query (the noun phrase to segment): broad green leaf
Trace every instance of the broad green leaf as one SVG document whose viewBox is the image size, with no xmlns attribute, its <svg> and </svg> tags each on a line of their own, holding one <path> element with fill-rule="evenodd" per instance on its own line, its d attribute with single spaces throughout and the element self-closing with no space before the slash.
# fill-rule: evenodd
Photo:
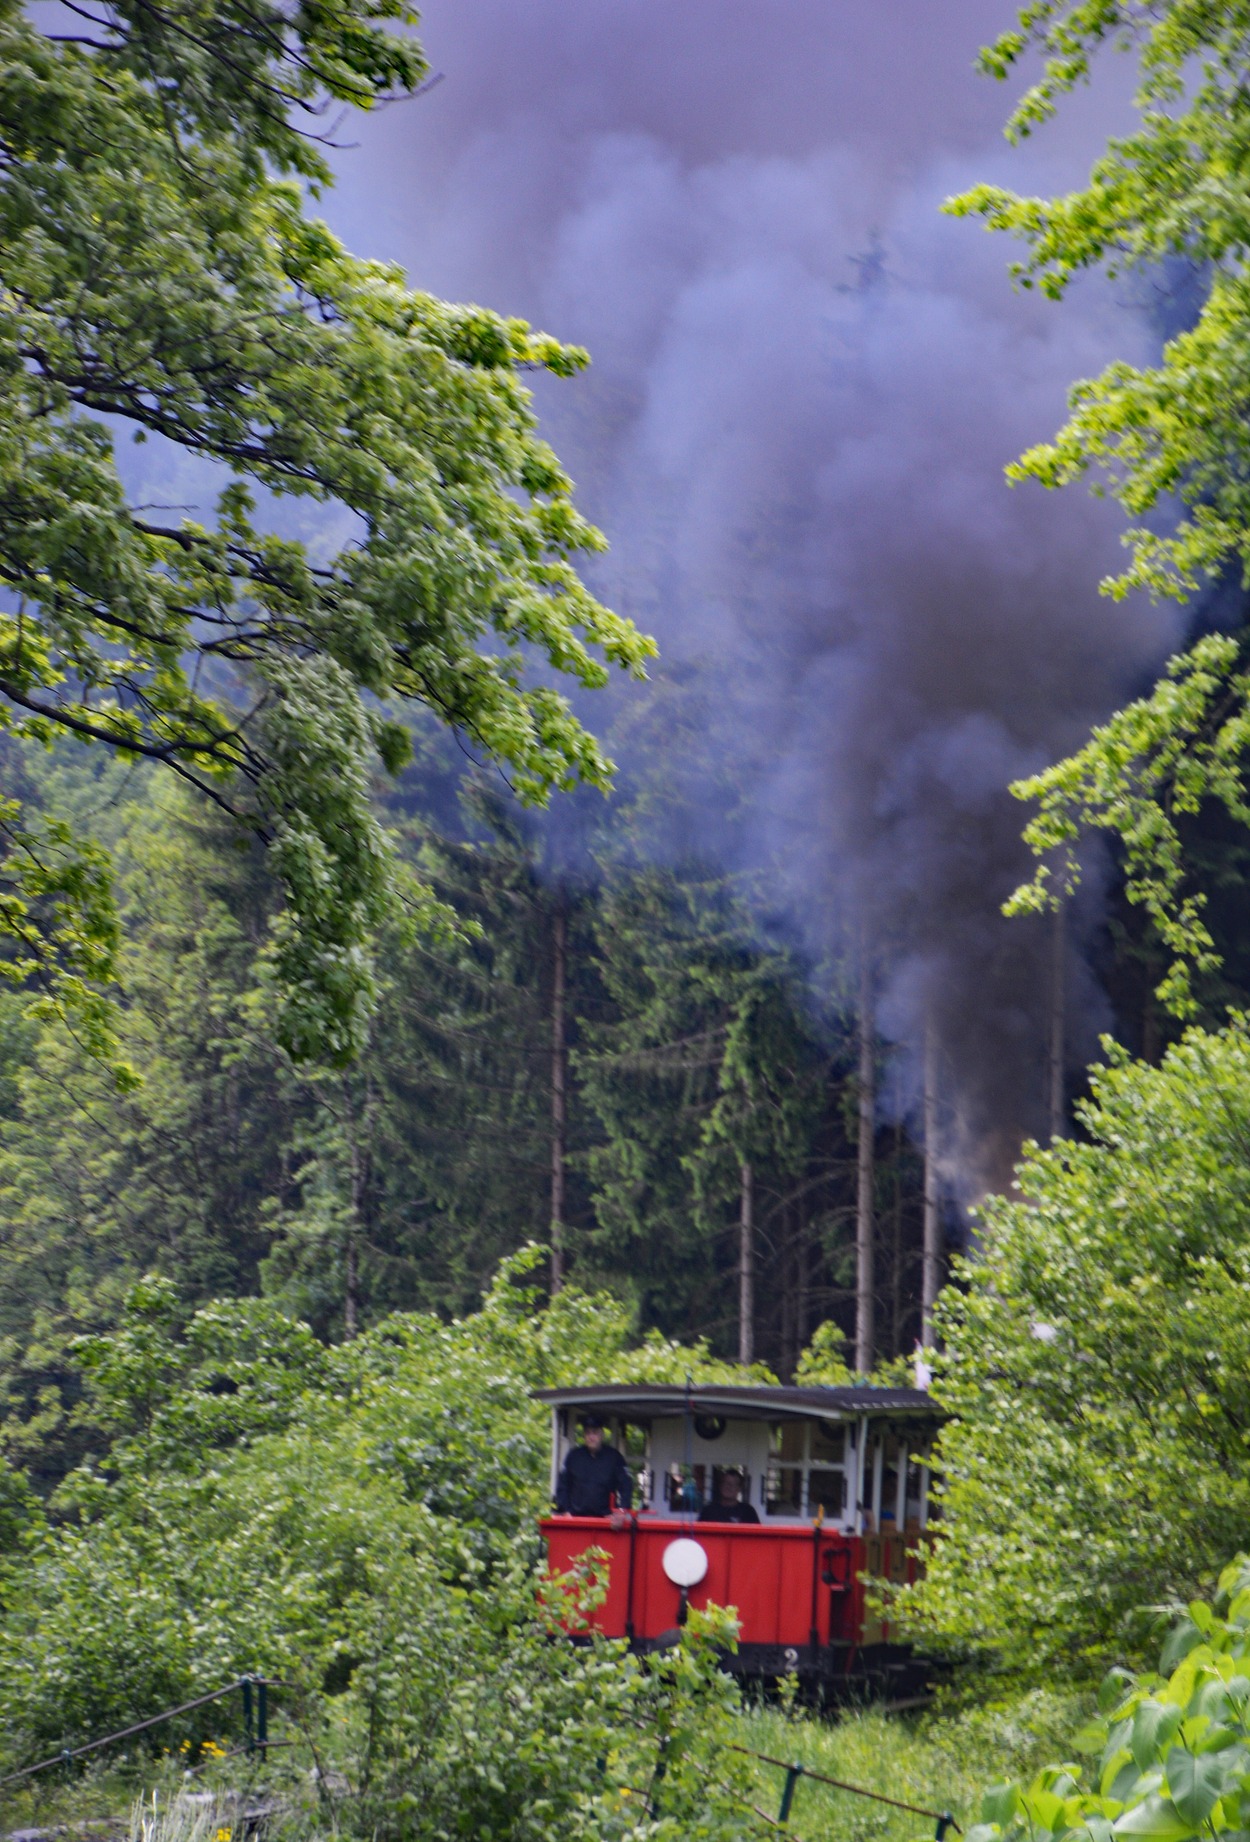
<svg viewBox="0 0 1250 1842">
<path fill-rule="evenodd" d="M 1153 1762 L 1160 1759 L 1180 1726 L 1183 1710 L 1150 1699 L 1140 1706 L 1134 1718 L 1130 1746 L 1134 1759 L 1143 1771 Z"/>
<path fill-rule="evenodd" d="M 1193 1834 L 1194 1826 L 1185 1819 L 1170 1800 L 1157 1794 L 1153 1794 L 1118 1818 L 1112 1826 L 1115 1837 L 1143 1838 L 1147 1842 L 1180 1842 L 1180 1838 Z"/>
<path fill-rule="evenodd" d="M 1030 1820 L 1035 1826 L 1048 1830 L 1066 1826 L 1064 1798 L 1050 1790 L 1034 1786 L 1022 1794 L 1021 1805 Z"/>
<path fill-rule="evenodd" d="M 1131 1803 L 1143 1788 L 1143 1777 L 1131 1756 L 1124 1754 L 1124 1762 L 1114 1774 L 1109 1783 L 1103 1782 L 1103 1793 L 1124 1804 Z"/>
<path fill-rule="evenodd" d="M 1165 1673 L 1170 1673 L 1178 1664 L 1204 1641 L 1204 1632 L 1194 1620 L 1191 1613 L 1189 1618 L 1176 1626 L 1165 1643 L 1161 1657 L 1160 1668 Z"/>
<path fill-rule="evenodd" d="M 983 1821 L 1005 1827 L 1015 1815 L 1020 1805 L 1020 1793 L 1014 1785 L 1005 1783 L 990 1788 L 983 1794 L 981 1809 Z"/>
<path fill-rule="evenodd" d="M 1101 1713 L 1109 1714 L 1117 1707 L 1132 1684 L 1131 1674 L 1120 1665 L 1109 1670 L 1100 1683 L 1098 1691 L 1098 1706 Z"/>
<path fill-rule="evenodd" d="M 1221 1753 L 1209 1753 L 1197 1756 L 1179 1747 L 1173 1747 L 1166 1761 L 1167 1785 L 1173 1804 L 1184 1820 L 1195 1828 L 1206 1820 L 1223 1792 L 1226 1776 L 1225 1760 Z"/>
</svg>

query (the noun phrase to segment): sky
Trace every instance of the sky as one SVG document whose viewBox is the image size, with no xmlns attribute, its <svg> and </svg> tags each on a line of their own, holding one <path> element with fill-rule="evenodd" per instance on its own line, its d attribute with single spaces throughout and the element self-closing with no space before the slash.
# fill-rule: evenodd
<svg viewBox="0 0 1250 1842">
<path fill-rule="evenodd" d="M 900 1108 L 915 1109 L 923 1032 L 930 1023 L 940 1046 L 944 1164 L 963 1201 L 1007 1181 L 1022 1136 L 1043 1131 L 1048 939 L 1042 921 L 1005 921 L 1000 904 L 1029 867 L 1008 782 L 1055 759 L 1149 679 L 1178 636 L 1176 614 L 1098 597 L 1098 579 L 1117 564 L 1120 514 L 1082 492 L 1005 486 L 1004 464 L 1059 425 L 1069 384 L 1117 356 L 1145 360 L 1158 341 L 1136 299 L 1089 280 L 1058 306 L 1012 288 L 1007 242 L 941 213 L 943 198 L 982 178 L 1032 192 L 1078 185 L 1105 137 L 1130 121 L 1131 71 L 1115 59 L 1052 127 L 1015 149 L 1001 135 L 1014 91 L 974 72 L 976 49 L 1014 16 L 992 0 L 526 0 L 432 0 L 421 28 L 437 85 L 348 129 L 324 212 L 356 252 L 400 261 L 414 286 L 521 315 L 592 353 L 585 376 L 539 386 L 541 421 L 611 543 L 594 586 L 656 637 L 662 657 L 649 720 L 632 722 L 628 695 L 584 710 L 591 726 L 608 727 L 625 770 L 641 771 L 659 751 L 673 796 L 668 851 L 698 847 L 752 882 L 818 968 L 867 943 Z M 1073 1069 L 1089 1058 L 1110 1015 L 1087 961 L 1100 910 L 1097 863 L 1068 928 L 1067 1045 Z"/>
</svg>

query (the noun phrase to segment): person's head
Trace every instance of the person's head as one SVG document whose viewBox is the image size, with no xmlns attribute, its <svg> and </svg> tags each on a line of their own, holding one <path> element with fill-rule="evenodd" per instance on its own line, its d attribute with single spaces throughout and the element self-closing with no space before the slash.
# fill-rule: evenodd
<svg viewBox="0 0 1250 1842">
<path fill-rule="evenodd" d="M 718 1496 L 721 1503 L 727 1506 L 735 1505 L 741 1500 L 743 1480 L 738 1472 L 733 1470 L 724 1470 L 720 1473 L 718 1485 Z"/>
<path fill-rule="evenodd" d="M 600 1416 L 587 1413 L 582 1422 L 583 1439 L 587 1449 L 596 1454 L 604 1444 L 605 1435 L 604 1422 Z"/>
</svg>

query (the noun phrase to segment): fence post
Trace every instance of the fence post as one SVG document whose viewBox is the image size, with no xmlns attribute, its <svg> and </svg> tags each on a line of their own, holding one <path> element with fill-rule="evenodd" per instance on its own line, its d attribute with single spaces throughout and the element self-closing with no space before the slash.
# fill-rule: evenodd
<svg viewBox="0 0 1250 1842">
<path fill-rule="evenodd" d="M 779 1824 L 785 1824 L 789 1817 L 798 1780 L 803 1775 L 804 1767 L 800 1764 L 790 1764 L 785 1768 L 786 1773 L 777 1820 Z"/>
<path fill-rule="evenodd" d="M 938 1816 L 936 1824 L 935 1842 L 945 1842 L 946 1833 L 952 1826 L 956 1827 L 952 1813 L 946 1812 Z"/>
<path fill-rule="evenodd" d="M 667 1773 L 668 1735 L 661 1735 L 658 1749 L 657 1760 L 652 1776 L 648 1798 L 648 1817 L 654 1820 L 656 1815 L 659 1786 Z"/>
<path fill-rule="evenodd" d="M 245 1675 L 241 1679 L 242 1700 L 245 1750 L 250 1755 L 255 1749 L 255 1739 L 253 1713 L 252 1678 Z"/>
</svg>

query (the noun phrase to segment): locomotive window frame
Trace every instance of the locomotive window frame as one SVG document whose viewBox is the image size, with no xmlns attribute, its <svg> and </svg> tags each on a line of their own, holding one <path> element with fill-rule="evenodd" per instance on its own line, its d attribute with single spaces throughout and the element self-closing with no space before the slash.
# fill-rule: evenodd
<svg viewBox="0 0 1250 1842">
<path fill-rule="evenodd" d="M 768 1464 L 760 1489 L 760 1506 L 766 1518 L 776 1521 L 812 1520 L 819 1509 L 832 1522 L 844 1524 L 855 1514 L 858 1444 L 854 1427 L 844 1422 L 827 1422 L 814 1416 L 770 1422 Z M 836 1494 L 840 1505 L 835 1511 L 827 1501 Z M 840 1488 L 834 1486 L 834 1478 L 840 1479 Z M 840 1451 L 840 1460 L 833 1457 L 834 1451 Z"/>
<path fill-rule="evenodd" d="M 926 1528 L 935 1515 L 929 1492 L 933 1438 L 931 1431 L 905 1422 L 901 1424 L 883 1424 L 869 1430 L 865 1446 L 860 1512 L 865 1530 L 884 1533 L 913 1534 Z"/>
</svg>

